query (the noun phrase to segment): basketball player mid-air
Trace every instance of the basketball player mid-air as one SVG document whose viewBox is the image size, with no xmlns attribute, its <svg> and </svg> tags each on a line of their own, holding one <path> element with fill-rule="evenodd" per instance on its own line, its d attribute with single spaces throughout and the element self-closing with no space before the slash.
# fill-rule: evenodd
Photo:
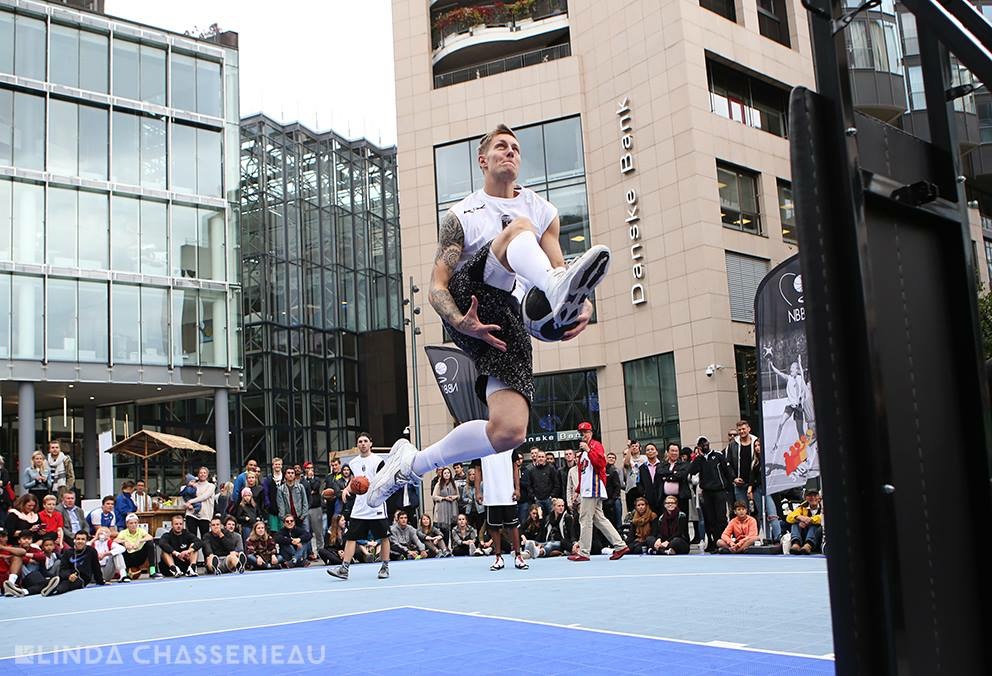
<svg viewBox="0 0 992 676">
<path fill-rule="evenodd" d="M 522 150 L 513 131 L 502 124 L 482 137 L 476 154 L 485 185 L 450 209 L 443 217 L 432 274 L 429 299 L 455 342 L 474 362 L 479 373 L 475 392 L 489 406 L 489 420 L 463 422 L 436 443 L 420 451 L 404 438 L 395 443 L 383 469 L 376 474 L 368 493 L 369 506 L 382 506 L 389 495 L 424 473 L 457 462 L 463 462 L 511 450 L 524 443 L 534 391 L 531 338 L 523 322 L 519 304 L 513 293 L 518 276 L 545 295 L 561 340 L 571 340 L 585 329 L 593 312 L 588 297 L 605 276 L 610 262 L 610 249 L 601 245 L 594 246 L 566 267 L 559 241 L 558 209 L 531 190 L 517 185 Z"/>
</svg>

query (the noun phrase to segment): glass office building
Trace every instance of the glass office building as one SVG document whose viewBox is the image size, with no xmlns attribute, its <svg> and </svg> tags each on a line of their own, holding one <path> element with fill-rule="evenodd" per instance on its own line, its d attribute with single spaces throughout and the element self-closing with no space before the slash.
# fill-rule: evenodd
<svg viewBox="0 0 992 676">
<path fill-rule="evenodd" d="M 16 427 L 20 462 L 49 437 L 83 437 L 87 484 L 94 476 L 96 420 L 118 417 L 109 409 L 211 394 L 224 414 L 215 416 L 219 473 L 227 460 L 227 391 L 242 386 L 242 339 L 239 222 L 239 134 L 237 34 L 223 33 L 206 41 L 56 4 L 0 0 L 0 359 L 6 361 L 0 392 L 3 396 L 4 434 L 11 448 Z M 74 416 L 82 412 L 85 423 L 76 430 Z"/>
<path fill-rule="evenodd" d="M 241 398 L 242 461 L 255 457 L 261 464 L 278 455 L 286 460 L 326 462 L 326 452 L 353 447 L 358 432 L 369 431 L 377 445 L 391 444 L 407 424 L 406 365 L 403 337 L 402 294 L 395 148 L 382 149 L 364 140 L 349 141 L 332 132 L 316 133 L 298 124 L 281 125 L 261 114 L 243 120 L 241 149 L 246 391 Z"/>
</svg>

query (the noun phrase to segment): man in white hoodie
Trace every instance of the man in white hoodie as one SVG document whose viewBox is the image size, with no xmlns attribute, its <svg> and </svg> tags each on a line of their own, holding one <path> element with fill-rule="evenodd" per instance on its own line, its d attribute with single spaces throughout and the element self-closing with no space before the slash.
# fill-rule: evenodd
<svg viewBox="0 0 992 676">
<path fill-rule="evenodd" d="M 49 452 L 46 460 L 49 470 L 51 481 L 51 492 L 56 493 L 60 499 L 66 490 L 74 487 L 75 478 L 72 460 L 67 454 L 63 453 L 60 440 L 54 439 L 49 442 Z"/>
</svg>

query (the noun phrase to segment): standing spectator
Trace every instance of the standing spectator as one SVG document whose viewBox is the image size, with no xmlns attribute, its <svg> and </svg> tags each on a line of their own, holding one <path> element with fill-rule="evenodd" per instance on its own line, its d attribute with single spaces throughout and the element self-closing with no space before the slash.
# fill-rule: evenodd
<svg viewBox="0 0 992 676">
<path fill-rule="evenodd" d="M 733 486 L 733 478 L 732 471 L 724 455 L 710 447 L 708 440 L 703 436 L 696 441 L 702 453 L 692 461 L 689 472 L 700 475 L 701 503 L 707 539 L 706 551 L 712 553 L 716 551 L 718 541 L 727 525 L 727 514 L 728 498 Z"/>
<path fill-rule="evenodd" d="M 63 520 L 63 529 L 62 542 L 65 547 L 70 547 L 73 540 L 74 533 L 82 530 L 89 535 L 90 531 L 89 525 L 81 508 L 76 505 L 76 495 L 75 490 L 67 490 L 62 496 L 62 501 L 58 508 Z"/>
<path fill-rule="evenodd" d="M 31 533 L 33 541 L 39 541 L 44 531 L 44 526 L 41 522 L 37 511 L 39 503 L 38 499 L 31 493 L 25 493 L 16 500 L 7 515 L 4 526 L 10 537 L 16 544 L 16 539 L 23 530 Z"/>
<path fill-rule="evenodd" d="M 138 528 L 139 518 L 136 513 L 130 513 L 125 518 L 126 528 L 119 532 L 114 542 L 124 548 L 122 555 L 125 567 L 125 575 L 129 580 L 121 579 L 122 582 L 140 578 L 142 565 L 147 563 L 151 578 L 161 578 L 162 574 L 155 570 L 153 537 L 145 530 Z"/>
<path fill-rule="evenodd" d="M 529 451 L 529 462 L 525 467 L 522 461 L 520 465 L 519 492 L 519 496 L 516 503 L 517 517 L 518 524 L 523 522 L 526 518 L 530 505 L 534 500 L 530 484 L 530 472 L 536 464 L 537 457 L 541 453 L 540 449 L 536 447 L 532 447 Z M 523 457 L 521 454 L 521 461 Z"/>
<path fill-rule="evenodd" d="M 255 521 L 244 544 L 247 564 L 252 570 L 266 570 L 279 567 L 283 562 L 282 557 L 278 554 L 276 541 L 269 533 L 265 523 L 261 521 Z"/>
<path fill-rule="evenodd" d="M 125 520 L 127 515 L 136 512 L 136 506 L 131 496 L 135 487 L 135 482 L 131 480 L 125 480 L 122 485 L 121 490 L 121 494 L 116 497 L 114 507 L 115 521 L 115 525 L 118 531 L 122 531 L 126 527 Z"/>
<path fill-rule="evenodd" d="M 735 516 L 728 524 L 717 543 L 720 553 L 743 553 L 758 540 L 757 521 L 748 512 L 747 504 L 743 501 L 735 501 L 734 506 L 734 512 Z"/>
<path fill-rule="evenodd" d="M 540 506 L 542 514 L 547 515 L 551 510 L 551 499 L 557 491 L 558 474 L 548 461 L 547 455 L 544 451 L 538 450 L 533 463 L 527 472 L 530 496 L 533 502 Z"/>
<path fill-rule="evenodd" d="M 245 487 L 250 489 L 257 514 L 259 518 L 265 519 L 266 514 L 264 510 L 264 490 L 261 484 L 260 478 L 258 472 L 252 472 L 247 475 L 246 480 Z M 242 488 L 241 495 L 244 493 Z"/>
<path fill-rule="evenodd" d="M 435 526 L 430 516 L 425 513 L 420 517 L 420 525 L 418 529 L 418 535 L 424 544 L 429 556 L 437 558 L 443 558 L 452 555 L 448 547 L 445 534 L 439 528 Z"/>
<path fill-rule="evenodd" d="M 196 496 L 186 501 L 186 529 L 201 539 L 205 539 L 207 533 L 210 529 L 210 523 L 213 513 L 215 490 L 215 485 L 208 481 L 209 471 L 206 467 L 199 467 L 195 484 Z"/>
<path fill-rule="evenodd" d="M 349 464 L 343 464 L 341 474 L 343 487 L 337 494 L 337 499 L 339 507 L 339 513 L 345 515 L 345 519 L 350 519 L 353 506 L 356 500 L 356 496 L 347 490 L 354 475 Z"/>
<path fill-rule="evenodd" d="M 403 510 L 396 510 L 393 523 L 390 528 L 390 560 L 419 559 L 427 556 L 425 545 L 421 540 L 416 529 L 409 525 L 408 516 Z"/>
<path fill-rule="evenodd" d="M 223 528 L 221 518 L 215 515 L 209 522 L 209 531 L 203 540 L 204 556 L 207 571 L 216 575 L 234 572 L 243 573 L 247 562 L 245 554 L 237 551 L 237 541 L 232 534 Z"/>
<path fill-rule="evenodd" d="M 110 529 L 115 537 L 117 532 L 114 511 L 114 507 L 116 498 L 112 495 L 107 495 L 102 498 L 101 503 L 101 508 L 92 510 L 87 516 L 87 521 L 89 525 L 88 530 L 91 536 L 95 536 L 97 529 L 101 527 Z"/>
<path fill-rule="evenodd" d="M 3 587 L 5 596 L 22 597 L 28 595 L 28 591 L 18 584 L 23 564 L 23 560 L 27 553 L 25 549 L 8 544 L 8 532 L 4 527 L 0 527 L 0 583 Z"/>
<path fill-rule="evenodd" d="M 680 460 L 684 465 L 687 475 L 687 482 L 689 490 L 689 502 L 687 516 L 693 527 L 693 534 L 690 544 L 696 544 L 700 543 L 703 531 L 703 525 L 701 508 L 699 502 L 699 475 L 691 473 L 691 462 L 699 452 L 683 446 L 680 452 Z"/>
<path fill-rule="evenodd" d="M 646 500 L 651 512 L 657 514 L 663 509 L 664 489 L 665 482 L 662 476 L 661 463 L 659 459 L 657 446 L 649 441 L 644 448 L 647 461 L 640 465 L 638 483 L 642 495 Z"/>
<path fill-rule="evenodd" d="M 4 523 L 7 511 L 12 505 L 16 497 L 13 487 L 11 477 L 5 466 L 5 458 L 0 454 L 0 524 Z"/>
<path fill-rule="evenodd" d="M 224 482 L 220 487 L 215 503 L 214 514 L 218 515 L 222 517 L 229 514 L 232 507 L 232 502 L 233 482 Z"/>
<path fill-rule="evenodd" d="M 283 527 L 274 536 L 278 545 L 285 564 L 300 567 L 309 566 L 309 557 L 312 547 L 312 534 L 299 526 L 296 517 L 288 513 L 283 520 Z M 293 470 L 286 469 L 287 473 Z"/>
<path fill-rule="evenodd" d="M 247 539 L 256 522 L 262 521 L 253 495 L 252 490 L 248 485 L 244 487 L 240 500 L 234 509 L 234 516 L 241 530 L 243 539 Z"/>
<path fill-rule="evenodd" d="M 617 454 L 610 451 L 607 455 L 606 501 L 604 503 L 604 513 L 618 531 L 621 527 L 623 515 L 621 497 L 623 482 L 616 465 L 617 461 Z"/>
<path fill-rule="evenodd" d="M 654 544 L 654 552 L 669 555 L 684 555 L 689 553 L 688 519 L 686 514 L 679 510 L 677 497 L 670 495 L 665 497 L 664 509 L 658 520 L 657 539 Z"/>
<path fill-rule="evenodd" d="M 450 529 L 453 522 L 459 511 L 458 503 L 459 499 L 458 491 L 453 479 L 451 468 L 443 467 L 438 471 L 439 479 L 432 492 L 432 498 L 434 502 L 435 519 L 446 531 Z"/>
<path fill-rule="evenodd" d="M 673 496 L 677 498 L 679 511 L 687 515 L 689 511 L 689 501 L 691 494 L 688 479 L 688 463 L 680 460 L 680 450 L 678 444 L 670 441 L 666 449 L 666 458 L 662 461 L 661 472 L 661 477 L 663 481 L 663 497 Z"/>
<path fill-rule="evenodd" d="M 136 507 L 136 512 L 148 512 L 152 511 L 152 497 L 147 493 L 145 480 L 139 479 L 135 483 L 135 489 L 131 497 Z"/>
<path fill-rule="evenodd" d="M 574 449 L 564 449 L 563 456 L 563 461 L 562 465 L 558 470 L 557 489 L 556 496 L 566 500 L 566 505 L 570 504 L 573 498 L 567 493 L 568 480 L 571 469 L 575 467 L 576 461 Z"/>
<path fill-rule="evenodd" d="M 307 461 L 303 465 L 304 475 L 301 481 L 308 497 L 308 516 L 310 532 L 316 536 L 325 531 L 321 499 L 322 481 L 316 477 L 313 462 Z M 316 553 L 311 552 L 311 559 L 316 560 Z"/>
<path fill-rule="evenodd" d="M 95 584 L 102 585 L 107 583 L 102 574 L 101 566 L 94 548 L 87 545 L 87 537 L 85 532 L 79 532 L 74 535 L 74 547 L 62 553 L 59 569 L 60 582 L 53 594 L 63 594 L 67 592 L 84 588 L 87 584 Z"/>
<path fill-rule="evenodd" d="M 74 487 L 75 477 L 73 464 L 71 458 L 63 452 L 60 440 L 54 439 L 48 443 L 49 452 L 46 462 L 49 472 L 49 482 L 51 491 L 56 493 L 60 497 L 68 489 Z"/>
<path fill-rule="evenodd" d="M 328 524 L 332 521 L 330 517 L 341 513 L 342 508 L 342 504 L 339 497 L 346 483 L 343 473 L 343 468 L 340 459 L 335 458 L 330 461 L 330 471 L 325 477 L 323 485 L 324 492 L 329 489 L 334 491 L 332 496 L 324 499 L 323 505 L 324 505 L 325 516 Z"/>
<path fill-rule="evenodd" d="M 43 500 L 43 509 L 39 514 L 39 518 L 44 527 L 42 535 L 50 533 L 54 535 L 57 548 L 60 553 L 63 548 L 63 533 L 64 521 L 61 513 L 56 508 L 57 498 L 53 495 L 47 495 Z"/>
<path fill-rule="evenodd" d="M 818 490 L 810 488 L 805 491 L 805 501 L 787 515 L 786 522 L 791 525 L 791 537 L 790 554 L 811 554 L 820 550 L 822 539 L 822 523 L 823 519 L 821 497 Z"/>
<path fill-rule="evenodd" d="M 747 503 L 750 511 L 755 517 L 759 525 L 759 532 L 763 530 L 767 538 L 769 529 L 761 526 L 766 522 L 763 517 L 765 510 L 764 492 L 763 488 L 764 482 L 764 467 L 762 457 L 760 440 L 756 436 L 752 445 L 753 455 L 750 473 L 750 481 L 747 487 Z"/>
<path fill-rule="evenodd" d="M 480 500 L 477 500 L 476 491 L 476 481 L 477 471 L 475 467 L 470 467 L 467 472 L 467 480 L 462 494 L 460 498 L 463 512 L 467 519 L 468 523 L 476 531 L 482 527 L 484 520 L 484 508 Z"/>
<path fill-rule="evenodd" d="M 248 475 L 253 473 L 258 474 L 258 466 L 257 461 L 253 459 L 249 459 L 246 464 L 246 469 L 235 478 L 232 492 L 232 496 L 237 500 L 239 500 L 243 490 L 243 488 L 247 486 Z"/>
<path fill-rule="evenodd" d="M 173 514 L 171 521 L 171 529 L 162 535 L 158 542 L 161 550 L 161 569 L 167 574 L 173 577 L 178 577 L 182 576 L 197 577 L 196 567 L 198 556 L 198 552 L 202 547 L 202 542 L 192 533 L 185 529 L 185 519 L 183 515 Z"/>
<path fill-rule="evenodd" d="M 631 553 L 638 554 L 648 553 L 653 550 L 657 537 L 658 522 L 657 516 L 650 506 L 646 498 L 642 496 L 636 499 L 634 509 L 631 513 L 631 529 L 626 541 Z"/>
<path fill-rule="evenodd" d="M 48 467 L 45 462 L 45 455 L 40 451 L 35 451 L 31 457 L 31 465 L 23 470 L 23 476 L 21 484 L 22 491 L 26 491 L 35 497 L 39 505 L 44 496 L 51 492 L 51 487 L 50 472 Z"/>
<path fill-rule="evenodd" d="M 727 451 L 727 458 L 732 471 L 734 490 L 734 500 L 748 503 L 748 490 L 752 485 L 753 480 L 752 473 L 755 455 L 754 444 L 758 439 L 751 434 L 751 429 L 748 421 L 742 419 L 737 423 L 736 434 L 730 442 Z"/>
<path fill-rule="evenodd" d="M 463 463 L 455 463 L 452 465 L 453 475 L 453 479 L 460 495 L 463 486 L 467 480 L 465 469 Z"/>
<path fill-rule="evenodd" d="M 624 454 L 624 484 L 626 505 L 628 512 L 632 511 L 636 498 L 643 494 L 638 484 L 640 477 L 639 471 L 642 464 L 648 460 L 641 453 L 641 447 L 638 441 L 633 439 L 628 441 L 626 450 Z"/>
<path fill-rule="evenodd" d="M 298 481 L 295 468 L 291 467 L 285 470 L 283 483 L 277 490 L 277 505 L 279 517 L 285 524 L 285 516 L 291 515 L 298 527 L 305 531 L 309 532 L 309 498 L 303 485 Z"/>
<path fill-rule="evenodd" d="M 472 556 L 476 555 L 476 548 L 477 532 L 475 528 L 469 524 L 468 520 L 465 514 L 459 514 L 456 518 L 455 524 L 451 533 L 451 547 L 453 556 Z M 473 472 L 469 470 L 469 476 Z"/>
<path fill-rule="evenodd" d="M 606 493 L 605 482 L 606 474 L 605 470 L 606 460 L 605 451 L 600 442 L 592 438 L 592 425 L 588 422 L 581 422 L 578 427 L 582 440 L 579 445 L 581 457 L 578 463 L 580 478 L 579 488 L 581 493 L 580 512 L 580 542 L 579 551 L 567 557 L 573 561 L 589 561 L 594 527 L 603 533 L 613 548 L 610 560 L 617 560 L 626 554 L 629 549 L 603 512 L 602 502 Z"/>
<path fill-rule="evenodd" d="M 324 546 L 318 550 L 318 555 L 325 565 L 342 565 L 344 558 L 344 535 L 346 528 L 346 522 L 342 514 L 337 514 L 332 516 L 325 538 Z"/>
<path fill-rule="evenodd" d="M 394 513 L 398 509 L 403 510 L 407 515 L 409 522 L 416 522 L 419 513 L 421 480 L 418 476 L 416 479 L 405 485 L 387 500 L 388 509 L 387 513 Z"/>
<path fill-rule="evenodd" d="M 271 463 L 270 474 L 263 479 L 261 483 L 263 490 L 263 498 L 262 507 L 267 516 L 269 531 L 274 532 L 280 529 L 282 522 L 279 512 L 277 498 L 278 490 L 284 481 L 283 470 L 283 461 L 281 457 L 274 457 Z"/>
</svg>

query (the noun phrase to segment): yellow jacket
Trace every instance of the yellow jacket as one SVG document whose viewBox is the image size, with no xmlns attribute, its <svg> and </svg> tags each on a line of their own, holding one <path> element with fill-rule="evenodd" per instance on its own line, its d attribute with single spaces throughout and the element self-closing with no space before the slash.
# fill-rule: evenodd
<svg viewBox="0 0 992 676">
<path fill-rule="evenodd" d="M 811 517 L 813 525 L 822 525 L 822 516 L 823 508 L 822 501 L 815 515 L 811 515 L 811 511 L 809 507 L 808 502 L 804 501 L 794 510 L 787 515 L 786 520 L 789 524 L 797 523 L 796 522 L 799 516 Z"/>
</svg>

